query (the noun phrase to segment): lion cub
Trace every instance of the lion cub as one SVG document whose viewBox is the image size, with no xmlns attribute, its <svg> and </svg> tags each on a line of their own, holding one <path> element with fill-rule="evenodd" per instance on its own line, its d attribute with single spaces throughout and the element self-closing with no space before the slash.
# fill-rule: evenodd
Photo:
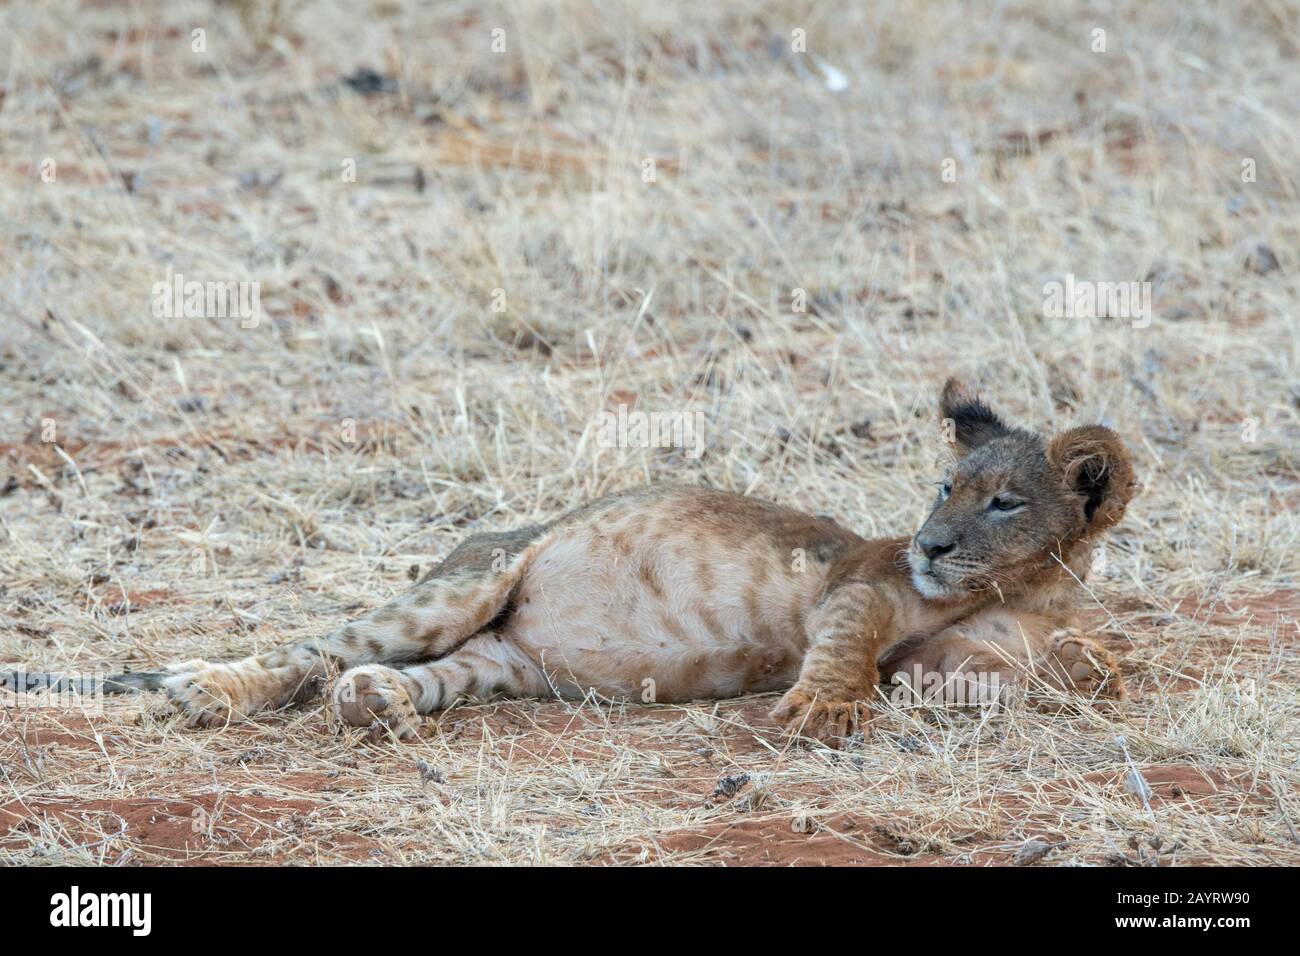
<svg viewBox="0 0 1300 956">
<path fill-rule="evenodd" d="M 867 541 L 833 522 L 735 494 L 695 487 L 656 486 L 600 499 L 545 525 L 472 536 L 413 589 L 335 632 L 231 663 L 189 662 L 162 674 L 114 677 L 107 690 L 162 686 L 193 725 L 219 724 L 308 697 L 334 669 L 343 671 L 333 690 L 337 711 L 348 722 L 405 738 L 415 734 L 423 715 L 467 697 L 599 696 L 668 702 L 785 690 L 772 715 L 790 732 L 830 742 L 854 732 L 876 692 L 881 672 L 991 673 L 1004 682 L 1033 680 L 1095 696 L 1122 697 L 1122 678 L 1108 653 L 1075 631 L 1074 601 L 1094 538 L 1120 519 L 1135 487 L 1130 459 L 1116 434 L 1100 425 L 1074 428 L 1049 439 L 1005 425 L 984 403 L 949 380 L 942 393 L 940 414 L 954 432 L 956 456 L 932 511 L 915 536 Z"/>
</svg>

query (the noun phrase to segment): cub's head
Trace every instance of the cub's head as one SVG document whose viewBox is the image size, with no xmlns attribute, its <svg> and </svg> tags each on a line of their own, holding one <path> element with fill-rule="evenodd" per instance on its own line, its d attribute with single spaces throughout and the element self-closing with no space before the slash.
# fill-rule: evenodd
<svg viewBox="0 0 1300 956">
<path fill-rule="evenodd" d="M 1136 486 L 1130 457 L 1116 433 L 1100 424 L 1073 428 L 1048 438 L 1004 424 L 987 405 L 950 378 L 943 389 L 939 415 L 957 456 L 943 474 L 935 507 L 911 542 L 909 557 L 913 583 L 922 596 L 949 600 L 980 591 L 1016 592 L 1060 567 L 1053 555 L 1065 561 L 1078 544 L 1101 533 L 1121 518 Z"/>
</svg>

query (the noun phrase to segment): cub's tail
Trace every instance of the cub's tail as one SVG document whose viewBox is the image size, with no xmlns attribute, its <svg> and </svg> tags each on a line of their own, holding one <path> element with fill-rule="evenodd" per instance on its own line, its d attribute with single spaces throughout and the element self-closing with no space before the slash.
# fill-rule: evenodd
<svg viewBox="0 0 1300 956">
<path fill-rule="evenodd" d="M 168 675 L 164 672 L 144 672 L 107 676 L 76 677 L 21 670 L 1 670 L 0 675 L 0 690 L 7 690 L 17 693 L 29 693 L 45 689 L 55 693 L 74 692 L 84 695 L 133 693 L 161 689 L 163 679 Z"/>
</svg>

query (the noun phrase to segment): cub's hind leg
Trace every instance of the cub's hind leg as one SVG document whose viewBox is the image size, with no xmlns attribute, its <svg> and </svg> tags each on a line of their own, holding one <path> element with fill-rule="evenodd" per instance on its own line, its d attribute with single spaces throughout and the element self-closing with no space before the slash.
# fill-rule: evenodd
<svg viewBox="0 0 1300 956">
<path fill-rule="evenodd" d="M 911 639 L 894 647 L 880 663 L 881 678 L 909 703 L 923 702 L 948 705 L 991 705 L 1003 701 L 1010 690 L 1019 680 L 1032 655 L 1021 647 L 1000 645 L 987 631 L 974 632 L 957 627 L 951 627 L 934 635 Z"/>
<path fill-rule="evenodd" d="M 246 717 L 257 711 L 307 699 L 317 694 L 330 666 L 343 670 L 374 661 L 396 662 L 425 659 L 447 654 L 507 610 L 511 593 L 525 571 L 531 553 L 528 546 L 544 529 L 529 528 L 516 532 L 480 535 L 465 540 L 434 572 L 399 597 L 327 636 L 309 639 L 230 663 L 212 663 L 200 660 L 173 666 L 161 684 L 191 725 L 217 725 Z"/>
<path fill-rule="evenodd" d="M 339 717 L 353 725 L 370 727 L 376 735 L 390 730 L 401 740 L 415 735 L 421 722 L 419 715 L 443 709 L 463 698 L 522 697 L 548 695 L 552 690 L 542 670 L 510 641 L 492 631 L 477 635 L 440 660 L 399 669 L 382 665 L 364 665 L 345 672 L 335 686 L 334 699 Z"/>
<path fill-rule="evenodd" d="M 1118 663 L 1113 655 L 1099 643 L 1084 636 L 1076 629 L 1059 629 L 1048 635 L 1034 663 L 1034 669 L 1047 685 L 1062 690 L 1077 693 L 1093 701 L 1124 700 L 1128 694 Z"/>
<path fill-rule="evenodd" d="M 910 689 L 910 697 L 949 704 L 990 704 L 1001 700 L 1014 689 L 1041 690 L 1045 688 L 1078 694 L 1091 700 L 1123 700 L 1126 691 L 1118 663 L 1108 651 L 1073 628 L 1061 628 L 1056 621 L 1043 616 L 993 610 L 932 635 L 896 646 L 879 664 L 885 680 Z"/>
</svg>

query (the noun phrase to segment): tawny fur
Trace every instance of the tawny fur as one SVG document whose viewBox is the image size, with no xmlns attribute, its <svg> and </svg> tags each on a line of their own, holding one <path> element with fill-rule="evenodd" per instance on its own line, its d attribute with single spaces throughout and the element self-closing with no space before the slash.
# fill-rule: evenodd
<svg viewBox="0 0 1300 956">
<path fill-rule="evenodd" d="M 1121 517 L 1134 485 L 1130 460 L 1117 436 L 1100 425 L 1071 430 L 1050 441 L 1003 424 L 984 404 L 950 381 L 941 399 L 941 417 L 954 452 L 943 493 L 917 537 L 865 540 L 832 522 L 738 495 L 696 487 L 660 486 L 602 498 L 547 525 L 469 538 L 416 587 L 333 634 L 225 665 L 198 661 L 176 666 L 161 683 L 192 724 L 213 725 L 307 698 L 333 670 L 342 671 L 332 695 L 343 720 L 407 738 L 417 732 L 422 715 L 472 696 L 588 696 L 669 702 L 784 690 L 772 714 L 789 732 L 832 742 L 858 730 L 883 676 L 923 669 L 963 681 L 972 673 L 1107 698 L 1123 697 L 1123 683 L 1112 657 L 1076 631 L 1075 602 L 1095 538 Z"/>
</svg>

